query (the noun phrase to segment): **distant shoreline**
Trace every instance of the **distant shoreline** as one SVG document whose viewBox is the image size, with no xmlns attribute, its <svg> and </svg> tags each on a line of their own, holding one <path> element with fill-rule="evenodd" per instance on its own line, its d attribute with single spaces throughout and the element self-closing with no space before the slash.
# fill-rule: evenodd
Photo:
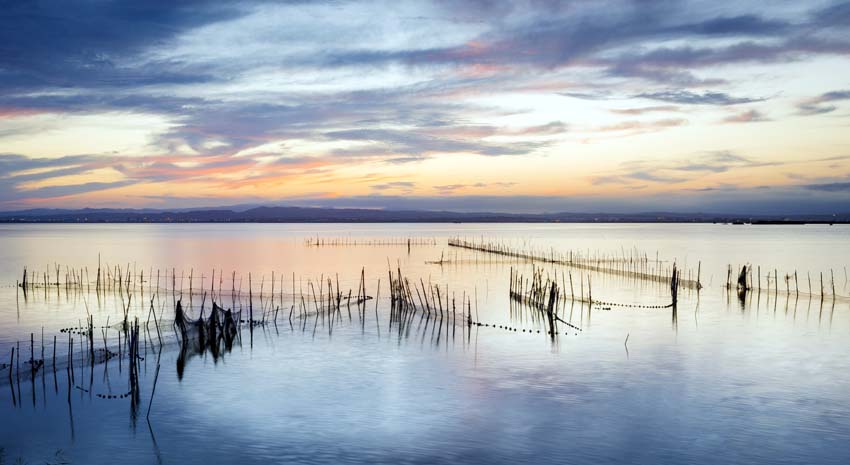
<svg viewBox="0 0 850 465">
<path fill-rule="evenodd" d="M 7 212 L 0 212 L 0 224 L 47 224 L 51 223 L 70 224 L 135 224 L 152 223 L 156 224 L 225 223 L 288 223 L 299 224 L 322 223 L 531 223 L 686 223 L 756 225 L 850 224 L 850 212 L 831 214 L 762 214 L 758 215 L 742 214 L 651 212 L 623 213 L 578 213 L 572 212 L 526 213 L 465 212 L 445 211 L 321 208 L 260 206 L 251 208 L 222 207 L 203 209 L 171 210 L 94 209 L 65 210 L 53 209 L 42 209 Z"/>
<path fill-rule="evenodd" d="M 775 220 L 744 222 L 730 221 L 714 221 L 697 219 L 691 220 L 580 220 L 569 221 L 549 220 L 481 220 L 448 221 L 436 220 L 279 220 L 174 220 L 170 221 L 116 220 L 64 220 L 24 219 L 18 220 L 0 219 L 0 224 L 86 224 L 90 225 L 95 224 L 713 224 L 735 226 L 759 226 L 820 225 L 849 225 L 850 221 L 787 221 Z"/>
</svg>

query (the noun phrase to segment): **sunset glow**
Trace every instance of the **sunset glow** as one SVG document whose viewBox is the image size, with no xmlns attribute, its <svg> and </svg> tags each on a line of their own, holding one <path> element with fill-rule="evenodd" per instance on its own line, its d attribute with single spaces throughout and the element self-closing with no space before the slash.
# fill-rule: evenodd
<svg viewBox="0 0 850 465">
<path fill-rule="evenodd" d="M 0 23 L 0 209 L 104 207 L 167 208 L 264 203 L 347 207 L 530 211 L 785 209 L 791 203 L 824 212 L 846 210 L 850 197 L 850 4 L 833 1 L 783 2 L 690 2 L 605 0 L 597 2 L 350 2 L 278 4 L 252 0 L 229 6 L 191 2 L 175 8 L 170 2 L 19 4 L 4 6 Z"/>
</svg>

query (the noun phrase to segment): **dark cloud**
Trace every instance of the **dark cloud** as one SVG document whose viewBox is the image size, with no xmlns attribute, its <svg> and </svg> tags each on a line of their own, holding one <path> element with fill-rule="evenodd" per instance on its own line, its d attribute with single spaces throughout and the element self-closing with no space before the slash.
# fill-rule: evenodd
<svg viewBox="0 0 850 465">
<path fill-rule="evenodd" d="M 608 48 L 648 40 L 711 36 L 732 36 L 737 37 L 774 36 L 787 31 L 790 25 L 782 21 L 768 20 L 752 14 L 736 16 L 711 17 L 671 24 L 669 19 L 686 10 L 687 6 L 673 2 L 587 2 L 561 16 L 541 12 L 534 22 L 508 28 L 503 27 L 483 36 L 473 45 L 406 51 L 380 52 L 364 50 L 352 53 L 324 55 L 330 64 L 376 63 L 399 62 L 413 65 L 434 64 L 485 64 L 504 63 L 529 65 L 545 68 L 563 67 L 574 64 Z"/>
<path fill-rule="evenodd" d="M 674 27 L 670 29 L 675 32 L 710 35 L 733 35 L 738 36 L 742 35 L 747 36 L 776 35 L 785 32 L 790 28 L 790 24 L 784 21 L 767 20 L 755 15 L 749 14 L 729 17 L 722 17 L 712 18 L 705 21 Z"/>
<path fill-rule="evenodd" d="M 837 2 L 813 13 L 812 22 L 820 27 L 833 27 L 846 28 L 850 22 L 850 2 Z"/>
<path fill-rule="evenodd" d="M 68 156 L 53 158 L 32 158 L 17 154 L 4 154 L 0 153 L 0 178 L 5 178 L 9 177 L 15 172 L 20 171 L 40 169 L 41 170 L 52 170 L 59 169 L 73 165 L 84 164 L 90 163 L 99 159 L 99 157 L 87 155 L 82 155 Z"/>
<path fill-rule="evenodd" d="M 711 16 L 695 18 L 699 13 L 685 2 L 653 2 L 602 1 L 578 3 L 564 14 L 541 8 L 535 21 L 509 27 L 499 24 L 473 42 L 452 47 L 393 51 L 361 50 L 323 55 L 327 65 L 346 65 L 399 63 L 417 67 L 445 65 L 456 66 L 497 65 L 548 70 L 574 66 L 598 66 L 611 76 L 626 77 L 685 87 L 723 85 L 726 81 L 721 78 L 699 78 L 692 72 L 696 69 L 747 62 L 770 63 L 801 59 L 806 56 L 821 54 L 844 55 L 850 51 L 850 40 L 820 37 L 815 33 L 823 27 L 837 24 L 830 14 L 843 13 L 844 8 L 814 11 L 803 20 L 794 22 L 763 17 L 761 11 L 734 16 Z M 702 43 L 710 39 L 724 39 L 719 45 L 664 47 L 647 47 L 646 43 L 676 39 Z M 572 93 L 580 97 L 582 91 Z"/>
<path fill-rule="evenodd" d="M 680 104 L 687 105 L 716 105 L 723 106 L 734 105 L 765 101 L 765 98 L 734 97 L 722 92 L 709 92 L 699 93 L 683 90 L 673 90 L 667 91 L 637 94 L 634 98 L 640 98 Z"/>
<path fill-rule="evenodd" d="M 51 186 L 28 190 L 19 191 L 20 198 L 36 199 L 61 197 L 86 193 L 110 189 L 127 186 L 136 183 L 127 179 L 122 181 L 108 182 L 93 182 L 71 185 Z"/>
<path fill-rule="evenodd" d="M 139 63 L 136 58 L 151 47 L 162 46 L 181 33 L 204 25 L 234 17 L 244 13 L 241 9 L 217 2 L 156 0 L 141 2 L 68 0 L 35 2 L 3 2 L 0 18 L 0 86 L 5 89 L 36 89 L 42 87 L 121 87 L 151 84 L 203 82 L 211 78 L 197 69 L 190 69 L 183 63 L 163 62 Z"/>
<path fill-rule="evenodd" d="M 814 184 L 809 184 L 802 186 L 806 189 L 815 191 L 830 192 L 846 192 L 850 193 L 850 182 L 832 182 L 834 183 Z"/>
<path fill-rule="evenodd" d="M 745 41 L 723 46 L 705 46 L 701 47 L 687 46 L 653 48 L 648 51 L 640 48 L 623 53 L 612 58 L 600 59 L 597 63 L 608 67 L 608 73 L 615 76 L 636 77 L 658 83 L 683 87 L 714 86 L 725 84 L 726 80 L 717 78 L 704 79 L 695 77 L 692 71 L 733 65 L 747 62 L 756 63 L 774 63 L 798 60 L 814 55 L 823 54 L 845 55 L 850 52 L 850 41 L 841 39 L 824 39 L 805 35 L 785 39 L 779 43 L 770 43 Z"/>
<path fill-rule="evenodd" d="M 624 62 L 620 63 L 612 63 L 607 72 L 608 75 L 618 77 L 637 78 L 657 83 L 682 87 L 686 88 L 697 87 L 717 86 L 727 83 L 725 79 L 715 78 L 705 79 L 696 77 L 692 72 L 679 69 L 671 69 L 671 67 L 657 67 L 649 66 L 645 63 L 631 63 Z"/>
<path fill-rule="evenodd" d="M 121 181 L 117 183 L 101 183 L 97 182 L 60 185 L 37 188 L 26 188 L 28 183 L 84 173 L 106 166 L 110 166 L 115 159 L 111 157 L 83 155 L 52 158 L 32 158 L 14 154 L 0 154 L 0 205 L 13 203 L 26 199 L 40 199 L 79 194 L 132 184 L 134 181 Z"/>
</svg>

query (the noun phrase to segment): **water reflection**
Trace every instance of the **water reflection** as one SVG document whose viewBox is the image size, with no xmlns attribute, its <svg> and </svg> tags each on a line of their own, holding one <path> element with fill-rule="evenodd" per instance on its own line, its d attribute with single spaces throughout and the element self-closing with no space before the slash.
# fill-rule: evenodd
<svg viewBox="0 0 850 465">
<path fill-rule="evenodd" d="M 444 253 L 445 245 L 305 247 L 301 240 L 283 246 L 265 233 L 248 237 L 267 245 L 262 256 L 249 247 L 248 255 L 276 273 L 253 271 L 254 263 L 225 262 L 207 249 L 179 257 L 185 269 L 134 265 L 110 266 L 109 276 L 124 276 L 122 283 L 97 293 L 96 272 L 80 286 L 54 286 L 55 276 L 37 286 L 0 288 L 0 337 L 1 371 L 0 442 L 8 457 L 43 463 L 60 447 L 74 463 L 110 463 L 106 450 L 120 447 L 125 463 L 207 463 L 219 460 L 253 463 L 287 460 L 312 463 L 379 462 L 597 463 L 602 462 L 667 463 L 798 462 L 847 463 L 845 443 L 850 436 L 850 400 L 844 387 L 850 380 L 846 351 L 850 322 L 846 283 L 824 276 L 825 295 L 820 295 L 817 273 L 810 293 L 779 273 L 747 272 L 748 288 L 743 293 L 712 277 L 707 258 L 702 264 L 703 289 L 680 289 L 674 306 L 669 284 L 619 274 L 463 252 Z M 178 250 L 188 238 L 157 238 L 164 250 Z M 529 279 L 519 293 L 511 286 L 517 273 Z M 270 265 L 291 259 L 295 274 Z M 148 432 L 136 431 L 137 421 L 146 421 Z"/>
<path fill-rule="evenodd" d="M 179 348 L 179 355 L 176 363 L 178 380 L 182 380 L 186 364 L 193 356 L 202 356 L 208 352 L 216 364 L 222 357 L 233 349 L 234 340 L 241 345 L 240 333 L 237 328 L 241 317 L 241 312 L 234 315 L 231 309 L 224 310 L 214 302 L 209 316 L 205 320 L 202 306 L 201 314 L 197 320 L 190 320 L 183 311 L 182 302 L 178 301 L 175 310 L 175 323 L 180 335 Z"/>
</svg>

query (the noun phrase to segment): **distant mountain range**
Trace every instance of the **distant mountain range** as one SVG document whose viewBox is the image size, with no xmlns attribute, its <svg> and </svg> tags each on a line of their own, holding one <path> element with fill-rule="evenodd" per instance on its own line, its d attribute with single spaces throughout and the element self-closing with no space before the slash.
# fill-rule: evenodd
<svg viewBox="0 0 850 465">
<path fill-rule="evenodd" d="M 496 223 L 501 222 L 572 222 L 577 223 L 600 222 L 675 222 L 781 224 L 821 223 L 850 223 L 850 212 L 834 215 L 726 215 L 710 213 L 680 213 L 658 212 L 622 213 L 573 213 L 567 212 L 526 214 L 522 213 L 464 212 L 411 210 L 354 209 L 342 208 L 313 208 L 286 206 L 239 206 L 168 210 L 144 209 L 35 209 L 0 213 L 0 223 L 230 223 L 395 223 L 402 222 L 419 223 L 474 222 Z"/>
</svg>

